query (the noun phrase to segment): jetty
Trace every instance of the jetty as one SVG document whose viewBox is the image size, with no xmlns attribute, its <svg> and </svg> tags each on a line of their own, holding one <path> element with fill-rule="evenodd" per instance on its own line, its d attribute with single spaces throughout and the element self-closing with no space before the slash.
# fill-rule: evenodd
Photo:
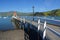
<svg viewBox="0 0 60 40">
<path fill-rule="evenodd" d="M 53 25 L 49 24 L 48 25 L 46 21 L 45 20 L 43 24 L 40 20 L 39 18 L 38 21 L 38 22 L 30 20 L 28 20 L 24 18 L 18 17 L 15 11 L 14 14 L 11 19 L 11 21 L 15 29 L 13 30 L 4 31 L 0 31 L 0 40 L 60 40 L 60 28 L 59 30 L 60 27 L 58 26 Z"/>
<path fill-rule="evenodd" d="M 38 22 L 32 21 L 31 20 L 28 20 L 24 18 L 21 18 L 16 16 L 16 17 L 12 17 L 13 20 L 15 20 L 15 23 L 18 25 L 19 24 L 20 26 L 18 28 L 20 27 L 20 28 L 23 28 L 24 30 L 27 30 L 27 33 L 29 35 L 29 39 L 31 37 L 31 40 L 32 40 L 33 37 L 31 37 L 33 34 L 31 35 L 31 34 L 29 34 L 31 32 L 31 30 L 34 30 L 37 33 L 37 36 L 36 37 L 39 37 L 36 40 L 39 40 L 39 38 L 43 40 L 57 40 L 57 39 L 60 39 L 60 31 L 59 31 L 60 29 L 59 29 L 59 26 L 51 25 L 51 24 L 47 24 L 46 21 L 43 23 L 40 22 L 40 19 L 38 20 Z M 17 24 L 17 23 L 19 23 Z M 52 35 L 54 35 L 52 36 Z M 17 23 L 16 22 L 17 22 Z M 35 40 L 35 39 L 34 40 Z"/>
</svg>

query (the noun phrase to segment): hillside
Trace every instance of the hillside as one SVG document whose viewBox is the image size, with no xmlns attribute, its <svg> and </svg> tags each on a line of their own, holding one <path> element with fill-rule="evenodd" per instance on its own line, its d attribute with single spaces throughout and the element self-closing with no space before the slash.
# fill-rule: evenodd
<svg viewBox="0 0 60 40">
<path fill-rule="evenodd" d="M 15 11 L 12 11 L 8 12 L 0 12 L 0 16 L 12 16 L 14 12 Z M 31 14 L 19 12 L 16 12 L 18 16 L 27 16 L 28 15 L 29 16 Z"/>
<path fill-rule="evenodd" d="M 60 9 L 58 9 L 54 10 L 45 12 L 37 12 L 33 15 L 36 16 L 60 16 Z"/>
<path fill-rule="evenodd" d="M 57 9 L 53 10 L 45 12 L 36 12 L 33 14 L 32 12 L 26 13 L 16 11 L 17 15 L 20 16 L 60 16 L 60 9 Z M 8 12 L 0 12 L 0 16 L 12 16 L 14 12 L 15 11 L 12 11 Z"/>
</svg>

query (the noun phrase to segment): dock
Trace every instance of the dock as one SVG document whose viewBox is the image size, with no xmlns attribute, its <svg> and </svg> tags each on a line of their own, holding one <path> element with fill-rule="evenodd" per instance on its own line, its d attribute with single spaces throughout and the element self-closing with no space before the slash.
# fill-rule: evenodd
<svg viewBox="0 0 60 40">
<path fill-rule="evenodd" d="M 24 31 L 22 30 L 10 30 L 6 31 L 0 31 L 0 40 L 24 40 Z"/>
<path fill-rule="evenodd" d="M 21 18 L 16 15 L 16 14 L 15 12 L 11 19 L 12 25 L 14 26 L 14 30 L 0 31 L 0 40 L 60 40 L 60 26 L 52 25 L 47 23 L 46 20 L 43 22 L 40 21 L 40 19 L 38 19 L 38 22 L 30 20 L 24 19 L 26 18 Z"/>
<path fill-rule="evenodd" d="M 60 30 L 59 32 L 60 28 L 59 26 L 52 25 L 50 24 L 46 24 L 47 26 L 46 27 L 48 28 L 44 29 L 44 24 L 44 23 L 37 24 L 39 23 L 34 21 L 33 21 L 25 19 L 26 18 L 15 18 L 17 17 L 13 18 L 15 17 L 11 18 L 14 20 L 11 22 L 14 22 L 12 23 L 16 25 L 14 25 L 15 29 L 13 30 L 1 31 L 0 32 L 0 40 L 43 40 L 43 32 L 44 32 L 45 29 L 46 31 L 46 33 L 45 38 L 47 39 L 44 39 L 45 40 L 58 40 L 56 39 L 60 40 Z M 38 29 L 38 25 L 40 25 L 39 31 Z"/>
<path fill-rule="evenodd" d="M 55 40 L 59 39 L 60 40 L 60 30 L 59 32 L 60 29 L 57 29 L 60 27 L 58 26 L 53 25 L 49 24 L 45 24 L 48 26 L 45 27 L 48 27 L 44 29 L 44 23 L 40 23 L 40 29 L 38 31 L 38 24 L 39 26 L 38 22 L 33 21 L 25 19 L 26 18 L 13 18 L 14 20 L 19 21 L 22 23 L 23 23 L 24 27 L 29 27 L 27 28 L 29 29 L 30 28 L 38 32 L 41 37 L 43 38 L 43 33 L 45 29 L 46 31 L 46 39 L 44 40 Z M 28 26 L 26 26 L 26 25 L 27 25 Z"/>
</svg>

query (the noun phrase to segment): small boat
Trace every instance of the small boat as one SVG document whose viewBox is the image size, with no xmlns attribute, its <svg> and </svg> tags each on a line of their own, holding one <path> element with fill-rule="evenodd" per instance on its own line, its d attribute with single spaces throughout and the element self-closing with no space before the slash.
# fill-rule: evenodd
<svg viewBox="0 0 60 40">
<path fill-rule="evenodd" d="M 1 15 L 0 18 L 2 18 Z"/>
<path fill-rule="evenodd" d="M 8 17 L 3 17 L 5 19 Z"/>
</svg>

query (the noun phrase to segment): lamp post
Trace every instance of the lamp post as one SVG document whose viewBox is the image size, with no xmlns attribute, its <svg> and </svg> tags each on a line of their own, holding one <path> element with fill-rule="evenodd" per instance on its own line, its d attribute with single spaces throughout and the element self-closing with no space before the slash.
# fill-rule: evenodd
<svg viewBox="0 0 60 40">
<path fill-rule="evenodd" d="M 33 22 L 34 20 L 34 6 L 32 7 L 33 11 Z"/>
</svg>

